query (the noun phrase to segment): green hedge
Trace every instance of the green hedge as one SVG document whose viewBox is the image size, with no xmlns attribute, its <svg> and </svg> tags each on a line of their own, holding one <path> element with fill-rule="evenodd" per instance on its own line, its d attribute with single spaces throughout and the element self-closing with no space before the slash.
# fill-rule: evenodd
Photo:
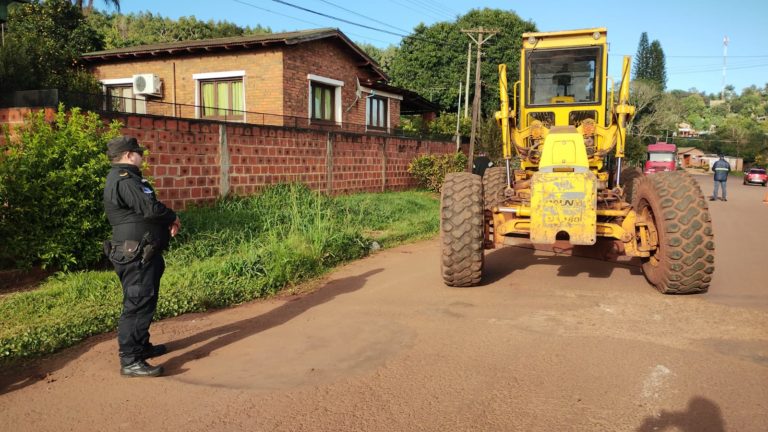
<svg viewBox="0 0 768 432">
<path fill-rule="evenodd" d="M 373 240 L 388 247 L 405 241 L 433 236 L 439 227 L 437 199 L 431 193 L 415 192 L 364 194 L 331 198 L 297 185 L 280 185 L 266 190 L 258 196 L 221 201 L 215 207 L 192 209 L 182 213 L 183 229 L 166 255 L 167 271 L 162 281 L 156 319 L 231 305 L 274 294 L 281 289 L 315 277 L 340 263 L 367 255 Z M 34 291 L 13 294 L 0 299 L 0 362 L 6 363 L 50 353 L 78 342 L 89 336 L 115 330 L 120 311 L 121 291 L 117 276 L 107 271 L 59 273 Z"/>
<path fill-rule="evenodd" d="M 452 172 L 457 172 L 464 171 L 467 166 L 467 157 L 462 153 L 452 153 L 454 154 L 435 155 L 431 154 L 419 156 L 409 164 L 408 170 L 417 180 L 420 186 L 428 190 L 435 192 L 439 192 L 441 188 L 446 174 Z"/>
<path fill-rule="evenodd" d="M 83 114 L 76 108 L 67 113 L 61 105 L 53 123 L 47 122 L 43 111 L 32 113 L 27 122 L 13 139 L 6 133 L 6 147 L 0 147 L 0 239 L 0 267 L 23 268 L 36 264 L 64 269 L 76 269 L 88 267 L 99 261 L 102 255 L 101 242 L 108 237 L 110 229 L 103 212 L 102 199 L 103 184 L 110 165 L 105 153 L 107 141 L 119 133 L 119 123 L 114 123 L 107 129 L 95 113 Z"/>
</svg>

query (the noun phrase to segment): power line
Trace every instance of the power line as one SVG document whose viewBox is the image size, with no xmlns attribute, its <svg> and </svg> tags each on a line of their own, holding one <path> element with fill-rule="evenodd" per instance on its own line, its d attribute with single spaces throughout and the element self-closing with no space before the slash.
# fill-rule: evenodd
<svg viewBox="0 0 768 432">
<path fill-rule="evenodd" d="M 367 16 L 356 12 L 336 4 L 330 1 L 326 0 L 320 0 L 322 2 L 338 8 L 345 11 L 355 15 L 369 20 L 386 26 L 402 32 L 408 33 L 408 30 L 406 30 L 393 26 L 389 24 Z"/>
<path fill-rule="evenodd" d="M 418 13 L 423 13 L 426 11 L 422 10 L 415 9 L 412 7 L 407 3 L 402 3 L 396 0 L 389 0 L 396 4 L 400 6 Z M 440 20 L 440 18 L 430 13 L 426 13 L 426 15 L 428 15 L 433 18 Z"/>
<path fill-rule="evenodd" d="M 284 17 L 301 22 L 309 24 L 316 27 L 325 27 L 325 25 L 314 22 L 308 21 L 289 15 L 273 11 L 269 9 L 264 8 L 245 1 L 239 0 L 231 0 L 237 3 L 257 9 L 280 16 Z M 373 38 L 369 36 L 358 34 L 353 32 L 345 31 L 346 34 L 359 37 L 365 40 L 369 40 L 391 45 L 391 41 L 386 41 L 379 39 Z"/>
<path fill-rule="evenodd" d="M 272 1 L 307 12 L 324 17 L 360 27 L 389 34 L 392 35 L 402 37 L 406 37 L 407 35 L 373 27 L 330 15 L 320 12 L 316 11 L 291 3 L 284 0 L 272 0 Z"/>
<path fill-rule="evenodd" d="M 264 11 L 280 16 L 281 16 L 298 21 L 313 25 L 319 27 L 323 27 L 321 24 L 315 23 L 291 16 L 270 10 L 241 0 L 232 0 L 232 1 Z"/>
</svg>

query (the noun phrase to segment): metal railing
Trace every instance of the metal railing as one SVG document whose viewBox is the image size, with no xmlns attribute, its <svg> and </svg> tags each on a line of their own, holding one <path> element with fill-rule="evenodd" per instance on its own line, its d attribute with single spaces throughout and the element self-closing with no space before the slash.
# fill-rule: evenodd
<svg viewBox="0 0 768 432">
<path fill-rule="evenodd" d="M 198 120 L 282 127 L 289 128 L 344 132 L 383 136 L 402 137 L 443 141 L 455 140 L 454 136 L 423 131 L 405 130 L 401 127 L 391 128 L 374 128 L 367 125 L 348 122 L 323 121 L 306 117 L 290 116 L 250 111 L 226 109 L 160 101 L 149 99 L 130 98 L 99 94 L 93 94 L 58 91 L 59 100 L 69 106 L 75 106 L 91 111 L 105 113 L 146 115 Z"/>
</svg>

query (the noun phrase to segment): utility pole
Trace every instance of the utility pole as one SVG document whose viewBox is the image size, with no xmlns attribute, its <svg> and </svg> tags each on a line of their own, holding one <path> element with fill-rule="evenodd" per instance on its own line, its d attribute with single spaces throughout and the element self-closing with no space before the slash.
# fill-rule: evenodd
<svg viewBox="0 0 768 432">
<path fill-rule="evenodd" d="M 464 101 L 465 99 L 464 118 L 468 118 L 468 109 L 469 103 L 468 105 L 469 87 L 470 74 L 471 56 L 471 52 L 472 42 L 468 42 L 468 47 L 467 62 L 466 73 L 465 96 Z"/>
<path fill-rule="evenodd" d="M 729 39 L 727 35 L 723 38 L 723 65 L 722 82 L 722 86 L 721 99 L 725 102 L 725 96 L 726 76 L 727 54 L 727 50 Z"/>
<path fill-rule="evenodd" d="M 460 149 L 460 140 L 461 142 L 460 135 L 460 116 L 462 100 L 462 84 L 463 83 L 459 82 L 458 101 L 457 115 L 456 130 L 456 151 L 458 152 Z"/>
<path fill-rule="evenodd" d="M 468 171 L 471 172 L 473 163 L 474 153 L 476 138 L 477 127 L 479 120 L 481 93 L 481 81 L 480 77 L 482 44 L 487 41 L 499 31 L 491 29 L 484 29 L 482 26 L 476 29 L 460 30 L 467 34 L 477 45 L 476 70 L 475 73 L 475 89 L 473 101 L 472 123 L 471 128 L 470 145 L 468 157 Z M 472 35 L 477 34 L 477 39 Z"/>
</svg>

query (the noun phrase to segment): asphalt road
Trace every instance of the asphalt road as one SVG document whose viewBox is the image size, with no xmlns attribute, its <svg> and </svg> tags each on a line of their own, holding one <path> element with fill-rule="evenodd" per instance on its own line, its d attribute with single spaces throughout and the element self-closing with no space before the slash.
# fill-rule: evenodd
<svg viewBox="0 0 768 432">
<path fill-rule="evenodd" d="M 728 202 L 710 202 L 716 238 L 716 272 L 708 295 L 662 296 L 646 282 L 634 260 L 569 256 L 568 247 L 549 251 L 513 246 L 488 253 L 484 286 L 460 289 L 444 287 L 439 276 L 439 244 L 434 240 L 388 250 L 341 268 L 307 292 L 206 314 L 189 315 L 153 325 L 154 343 L 167 343 L 172 351 L 157 360 L 165 364 L 169 376 L 155 379 L 124 379 L 119 377 L 114 334 L 102 336 L 28 367 L 0 372 L 0 430 L 11 431 L 487 431 L 768 431 L 768 300 L 766 250 L 768 206 L 761 203 L 765 188 L 744 186 L 731 179 Z M 709 194 L 711 184 L 709 176 L 699 178 Z"/>
</svg>

